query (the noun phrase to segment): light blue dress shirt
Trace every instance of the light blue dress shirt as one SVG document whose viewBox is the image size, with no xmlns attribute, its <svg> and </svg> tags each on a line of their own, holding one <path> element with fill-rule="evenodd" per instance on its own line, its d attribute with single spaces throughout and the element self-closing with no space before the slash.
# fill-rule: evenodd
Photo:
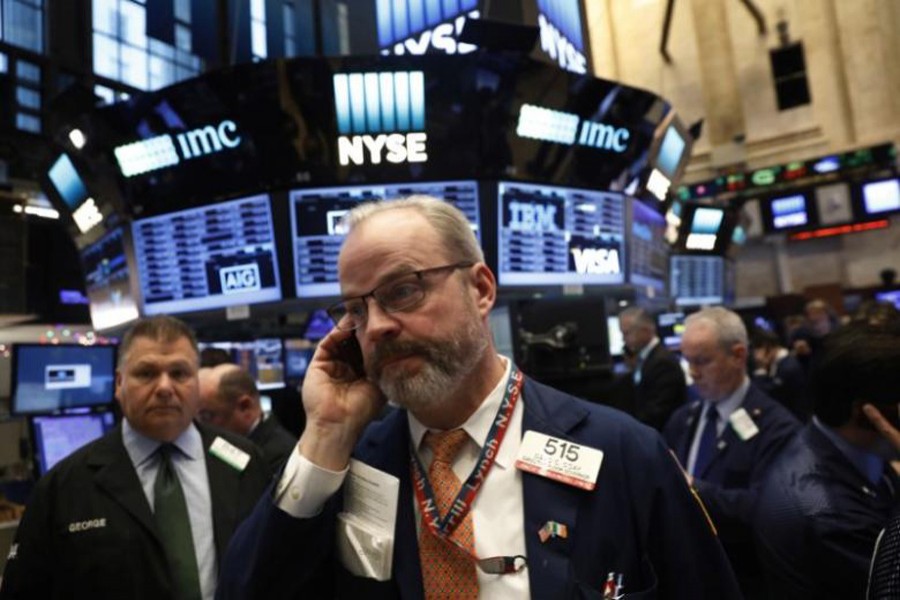
<svg viewBox="0 0 900 600">
<path fill-rule="evenodd" d="M 189 515 L 202 595 L 205 600 L 212 600 L 215 594 L 217 570 L 212 511 L 212 503 L 203 444 L 199 431 L 192 423 L 173 443 L 180 451 L 171 454 L 172 462 L 184 492 Z M 156 452 L 160 442 L 144 436 L 131 427 L 127 420 L 123 420 L 123 442 L 140 481 L 152 512 L 154 508 L 154 484 L 160 463 L 160 457 Z"/>
</svg>

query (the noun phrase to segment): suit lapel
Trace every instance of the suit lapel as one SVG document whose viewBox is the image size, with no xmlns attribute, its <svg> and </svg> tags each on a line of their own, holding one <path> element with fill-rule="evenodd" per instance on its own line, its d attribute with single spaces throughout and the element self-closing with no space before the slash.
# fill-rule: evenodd
<svg viewBox="0 0 900 600">
<path fill-rule="evenodd" d="M 685 425 L 682 429 L 682 434 L 676 441 L 677 445 L 675 449 L 676 454 L 683 467 L 687 469 L 690 447 L 695 435 L 697 425 L 703 405 L 703 402 L 694 402 L 686 414 L 685 419 Z"/>
<path fill-rule="evenodd" d="M 220 459 L 213 456 L 209 453 L 209 448 L 217 436 L 201 425 L 196 425 L 202 439 L 212 507 L 214 538 L 218 562 L 224 557 L 228 541 L 237 524 L 237 512 L 239 508 L 241 473 Z M 228 498 L 230 501 L 216 501 L 217 498 Z"/>
<path fill-rule="evenodd" d="M 156 525 L 148 502 L 139 479 L 124 446 L 120 425 L 104 437 L 99 444 L 95 446 L 87 460 L 90 467 L 95 470 L 94 480 L 97 486 L 134 518 L 142 526 L 148 531 L 152 538 L 159 542 Z"/>
<path fill-rule="evenodd" d="M 532 598 L 555 597 L 562 593 L 565 588 L 570 568 L 570 544 L 572 532 L 577 530 L 578 504 L 586 492 L 540 476 L 523 473 L 524 525 L 530 584 Z M 532 431 L 567 439 L 575 426 L 587 417 L 587 410 L 564 396 L 554 397 L 551 402 L 545 402 L 537 386 L 527 379 L 523 393 L 524 409 L 522 432 Z M 566 525 L 570 533 L 568 538 L 555 537 L 542 544 L 538 532 L 550 521 Z"/>
</svg>

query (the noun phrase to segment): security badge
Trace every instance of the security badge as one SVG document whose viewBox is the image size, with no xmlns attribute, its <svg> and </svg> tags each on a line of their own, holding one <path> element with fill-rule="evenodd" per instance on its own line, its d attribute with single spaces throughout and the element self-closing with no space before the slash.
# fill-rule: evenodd
<svg viewBox="0 0 900 600">
<path fill-rule="evenodd" d="M 589 491 L 595 488 L 603 456 L 602 451 L 564 439 L 553 437 L 533 431 L 527 431 L 522 440 L 515 465 L 520 470 L 541 476 Z"/>
<path fill-rule="evenodd" d="M 245 469 L 250 460 L 250 455 L 246 452 L 235 446 L 221 437 L 216 437 L 209 449 L 209 453 L 218 458 L 241 473 Z"/>
<path fill-rule="evenodd" d="M 747 412 L 745 408 L 742 407 L 732 413 L 728 419 L 731 426 L 742 441 L 746 441 L 754 437 L 759 433 L 759 429 L 751 417 Z M 759 411 L 755 411 L 757 415 Z"/>
</svg>

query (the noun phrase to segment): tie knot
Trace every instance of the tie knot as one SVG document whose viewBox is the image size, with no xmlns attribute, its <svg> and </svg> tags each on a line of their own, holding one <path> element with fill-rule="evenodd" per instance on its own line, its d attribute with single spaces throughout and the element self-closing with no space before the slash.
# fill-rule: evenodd
<svg viewBox="0 0 900 600">
<path fill-rule="evenodd" d="M 425 436 L 424 440 L 425 444 L 429 446 L 434 454 L 434 460 L 447 463 L 452 463 L 462 446 L 466 441 L 468 437 L 466 433 L 463 429 L 455 429 L 450 431 L 438 432 L 428 431 Z"/>
</svg>

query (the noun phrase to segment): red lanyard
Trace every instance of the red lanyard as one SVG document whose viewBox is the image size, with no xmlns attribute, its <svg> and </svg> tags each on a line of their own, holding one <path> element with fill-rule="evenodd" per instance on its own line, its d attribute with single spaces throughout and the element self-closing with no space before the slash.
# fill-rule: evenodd
<svg viewBox="0 0 900 600">
<path fill-rule="evenodd" d="M 410 443 L 411 468 L 416 498 L 423 518 L 424 525 L 435 535 L 446 540 L 452 541 L 451 534 L 468 513 L 481 486 L 494 462 L 509 425 L 516 404 L 520 396 L 524 377 L 516 367 L 512 365 L 504 396 L 475 466 L 455 498 L 447 515 L 441 518 L 434 497 L 434 493 L 417 453 Z"/>
</svg>

